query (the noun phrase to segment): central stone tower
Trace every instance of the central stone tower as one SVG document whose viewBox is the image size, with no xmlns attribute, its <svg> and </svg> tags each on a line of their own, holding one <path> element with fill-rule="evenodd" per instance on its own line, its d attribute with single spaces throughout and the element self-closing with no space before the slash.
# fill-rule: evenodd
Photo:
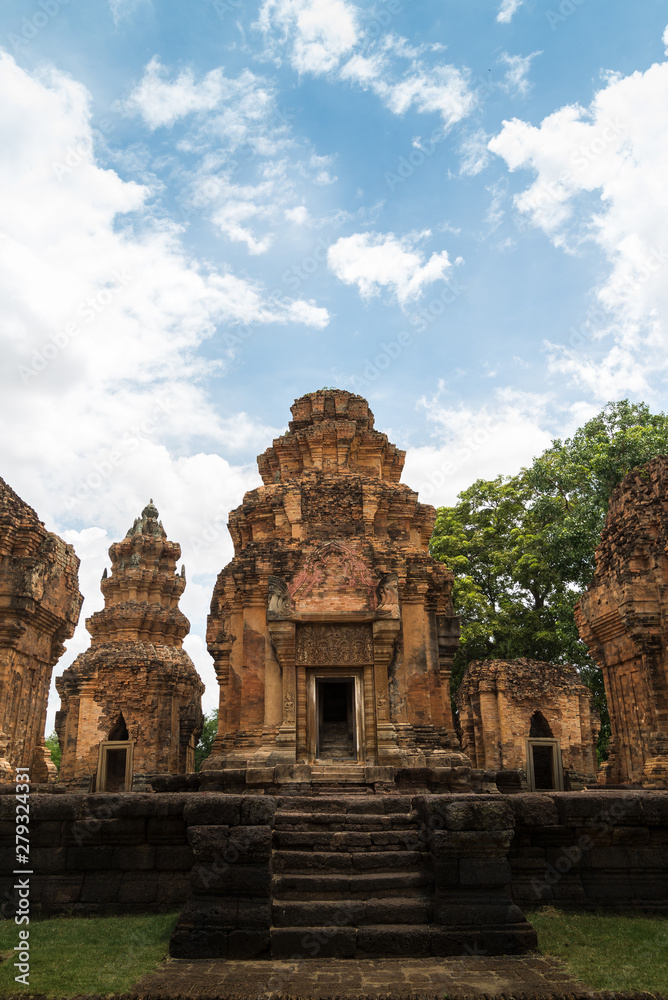
<svg viewBox="0 0 668 1000">
<path fill-rule="evenodd" d="M 280 764 L 429 767 L 468 764 L 454 736 L 450 700 L 450 673 L 460 629 L 451 604 L 452 573 L 429 556 L 428 547 L 435 517 L 435 508 L 419 503 L 416 492 L 399 482 L 406 455 L 374 428 L 374 418 L 365 399 L 341 390 L 323 389 L 295 401 L 289 428 L 257 461 L 264 485 L 246 494 L 242 505 L 230 514 L 229 525 L 236 553 L 232 562 L 218 575 L 206 633 L 220 686 L 219 731 L 205 769 L 264 767 Z"/>
</svg>

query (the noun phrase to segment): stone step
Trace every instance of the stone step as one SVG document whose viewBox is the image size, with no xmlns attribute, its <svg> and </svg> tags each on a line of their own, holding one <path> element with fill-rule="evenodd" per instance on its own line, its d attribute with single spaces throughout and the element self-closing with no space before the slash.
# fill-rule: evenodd
<svg viewBox="0 0 668 1000">
<path fill-rule="evenodd" d="M 315 797 L 311 796 L 281 796 L 278 801 L 278 815 L 284 812 L 292 813 L 296 812 L 301 813 L 313 812 L 320 813 L 342 813 L 361 812 L 369 814 L 390 814 L 397 813 L 410 814 L 412 810 L 412 800 L 411 796 L 387 795 L 376 795 L 370 792 L 363 800 L 359 798 L 351 799 L 338 795 L 332 796 L 319 795 Z"/>
<path fill-rule="evenodd" d="M 290 812 L 279 810 L 276 814 L 274 828 L 281 829 L 298 828 L 304 830 L 311 829 L 316 830 L 324 827 L 340 831 L 346 829 L 383 831 L 393 829 L 419 829 L 419 824 L 415 815 L 411 813 L 404 813 L 380 814 L 361 812 L 345 812 L 339 813 L 319 812 Z"/>
<path fill-rule="evenodd" d="M 274 927 L 307 927 L 325 925 L 348 926 L 403 924 L 428 924 L 433 918 L 433 905 L 427 897 L 393 897 L 389 897 L 367 899 L 303 900 L 282 900 L 274 902 L 272 909 L 272 921 Z"/>
<path fill-rule="evenodd" d="M 274 831 L 273 838 L 274 847 L 281 850 L 305 850 L 346 851 L 353 853 L 362 851 L 397 850 L 414 850 L 421 845 L 414 830 L 352 831 L 336 831 L 280 829 Z"/>
<path fill-rule="evenodd" d="M 273 959 L 292 958 L 324 958 L 328 957 L 349 958 L 375 958 L 401 956 L 422 957 L 432 954 L 444 954 L 440 947 L 440 938 L 444 935 L 441 927 L 428 924 L 396 924 L 392 925 L 367 925 L 362 927 L 344 926 L 275 927 L 271 928 L 271 955 Z"/>
<path fill-rule="evenodd" d="M 326 872 L 334 873 L 347 872 L 387 872 L 388 870 L 407 871 L 414 869 L 421 870 L 429 858 L 418 851 L 373 851 L 354 853 L 339 851 L 317 851 L 273 850 L 272 855 L 274 873 L 303 873 Z"/>
<path fill-rule="evenodd" d="M 356 766 L 342 767 L 336 764 L 322 766 L 324 767 L 313 766 L 311 772 L 311 778 L 312 782 L 321 783 L 326 783 L 334 785 L 365 784 L 366 780 L 363 766 Z"/>
<path fill-rule="evenodd" d="M 427 871 L 393 871 L 386 873 L 375 873 L 303 874 L 287 873 L 274 875 L 272 881 L 272 895 L 275 900 L 293 899 L 298 900 L 362 899 L 407 896 L 418 896 L 428 892 L 433 882 L 433 875 Z"/>
</svg>

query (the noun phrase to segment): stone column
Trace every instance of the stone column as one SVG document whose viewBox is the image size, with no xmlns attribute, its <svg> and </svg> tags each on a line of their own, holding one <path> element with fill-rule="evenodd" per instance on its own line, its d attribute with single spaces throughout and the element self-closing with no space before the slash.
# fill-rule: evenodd
<svg viewBox="0 0 668 1000">
<path fill-rule="evenodd" d="M 437 625 L 439 674 L 443 704 L 443 711 L 444 723 L 449 733 L 454 732 L 454 726 L 450 693 L 450 688 L 453 658 L 459 646 L 460 636 L 460 626 L 458 618 L 444 615 L 437 615 L 436 620 Z"/>
<path fill-rule="evenodd" d="M 395 726 L 390 722 L 389 705 L 388 671 L 400 626 L 399 619 L 380 619 L 373 622 L 374 663 L 374 681 L 378 766 L 389 766 L 401 763 L 401 754 L 398 747 Z"/>
<path fill-rule="evenodd" d="M 492 680 L 486 681 L 480 681 L 479 689 L 481 724 L 485 758 L 483 766 L 487 769 L 500 769 L 502 765 L 499 745 L 500 735 L 496 682 Z"/>
<path fill-rule="evenodd" d="M 295 647 L 296 628 L 294 621 L 268 621 L 268 628 L 276 653 L 276 657 L 282 671 L 283 721 L 279 729 L 276 741 L 279 752 L 288 761 L 296 761 L 296 680 Z"/>
</svg>

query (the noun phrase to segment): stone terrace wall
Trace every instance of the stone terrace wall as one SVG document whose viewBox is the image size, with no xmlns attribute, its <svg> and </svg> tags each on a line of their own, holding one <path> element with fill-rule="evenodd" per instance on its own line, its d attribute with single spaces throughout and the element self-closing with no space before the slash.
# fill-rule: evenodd
<svg viewBox="0 0 668 1000">
<path fill-rule="evenodd" d="M 268 796 L 191 793 L 133 793 L 121 795 L 31 794 L 30 851 L 30 902 L 33 915 L 62 913 L 99 914 L 179 910 L 190 897 L 194 856 L 189 842 L 202 840 L 200 827 L 223 832 L 218 824 L 263 827 L 249 839 L 249 849 L 258 850 L 257 836 L 269 829 L 275 800 Z M 452 824 L 435 821 L 430 828 L 425 810 L 439 817 L 450 803 L 498 803 L 508 817 L 503 826 L 514 830 L 508 853 L 512 900 L 524 910 L 549 903 L 558 907 L 648 908 L 668 912 L 668 792 L 615 790 L 565 793 L 527 793 L 505 796 L 471 794 L 415 797 L 412 802 L 425 824 L 424 845 L 439 861 L 444 833 Z M 13 893 L 15 860 L 14 841 L 15 824 L 14 795 L 0 795 L 0 915 L 13 918 Z M 239 874 L 214 872 L 224 895 L 231 889 L 253 897 L 247 886 L 224 882 Z M 471 842 L 468 854 L 483 859 L 484 830 L 478 844 Z M 258 863 L 240 850 L 232 855 L 233 862 Z M 497 849 L 492 860 L 497 867 L 505 864 Z M 227 814 L 219 805 L 229 801 Z"/>
<path fill-rule="evenodd" d="M 30 795 L 30 806 L 30 893 L 31 914 L 47 915 L 68 912 L 84 915 L 178 910 L 189 896 L 193 856 L 186 834 L 187 828 L 183 816 L 185 803 L 193 797 L 186 794 L 135 794 L 117 795 Z M 0 800 L 0 887 L 2 917 L 13 917 L 12 887 L 19 876 L 5 875 L 15 869 L 15 800 L 13 795 L 3 795 Z"/>
<path fill-rule="evenodd" d="M 510 846 L 508 858 L 512 871 L 512 897 L 524 910 L 548 903 L 557 907 L 630 909 L 637 906 L 668 912 L 668 793 L 647 791 L 611 791 L 565 793 L 526 793 L 508 796 L 506 800 L 515 814 L 515 834 Z"/>
</svg>

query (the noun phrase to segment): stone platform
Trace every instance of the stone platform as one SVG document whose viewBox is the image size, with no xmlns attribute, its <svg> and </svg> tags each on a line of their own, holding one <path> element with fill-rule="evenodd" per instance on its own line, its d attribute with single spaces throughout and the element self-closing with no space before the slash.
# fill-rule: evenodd
<svg viewBox="0 0 668 1000">
<path fill-rule="evenodd" d="M 160 792 L 200 791 L 239 794 L 297 795 L 310 796 L 324 795 L 462 793 L 476 792 L 495 793 L 500 790 L 496 785 L 497 771 L 474 769 L 467 765 L 443 766 L 433 763 L 423 763 L 399 767 L 330 762 L 310 764 L 282 764 L 267 766 L 209 769 L 204 769 L 196 774 L 178 775 L 159 774 L 141 776 L 142 787 Z M 511 779 L 520 772 L 507 772 Z M 517 776 L 517 792 L 522 789 Z"/>
<path fill-rule="evenodd" d="M 510 805 L 501 796 L 437 795 L 280 796 L 211 795 L 195 797 L 183 810 L 194 858 L 191 896 L 172 935 L 169 954 L 178 958 L 274 959 L 416 957 L 460 955 L 464 953 L 524 954 L 537 946 L 536 934 L 510 896 L 511 869 L 506 857 L 513 836 L 514 818 Z"/>
</svg>

